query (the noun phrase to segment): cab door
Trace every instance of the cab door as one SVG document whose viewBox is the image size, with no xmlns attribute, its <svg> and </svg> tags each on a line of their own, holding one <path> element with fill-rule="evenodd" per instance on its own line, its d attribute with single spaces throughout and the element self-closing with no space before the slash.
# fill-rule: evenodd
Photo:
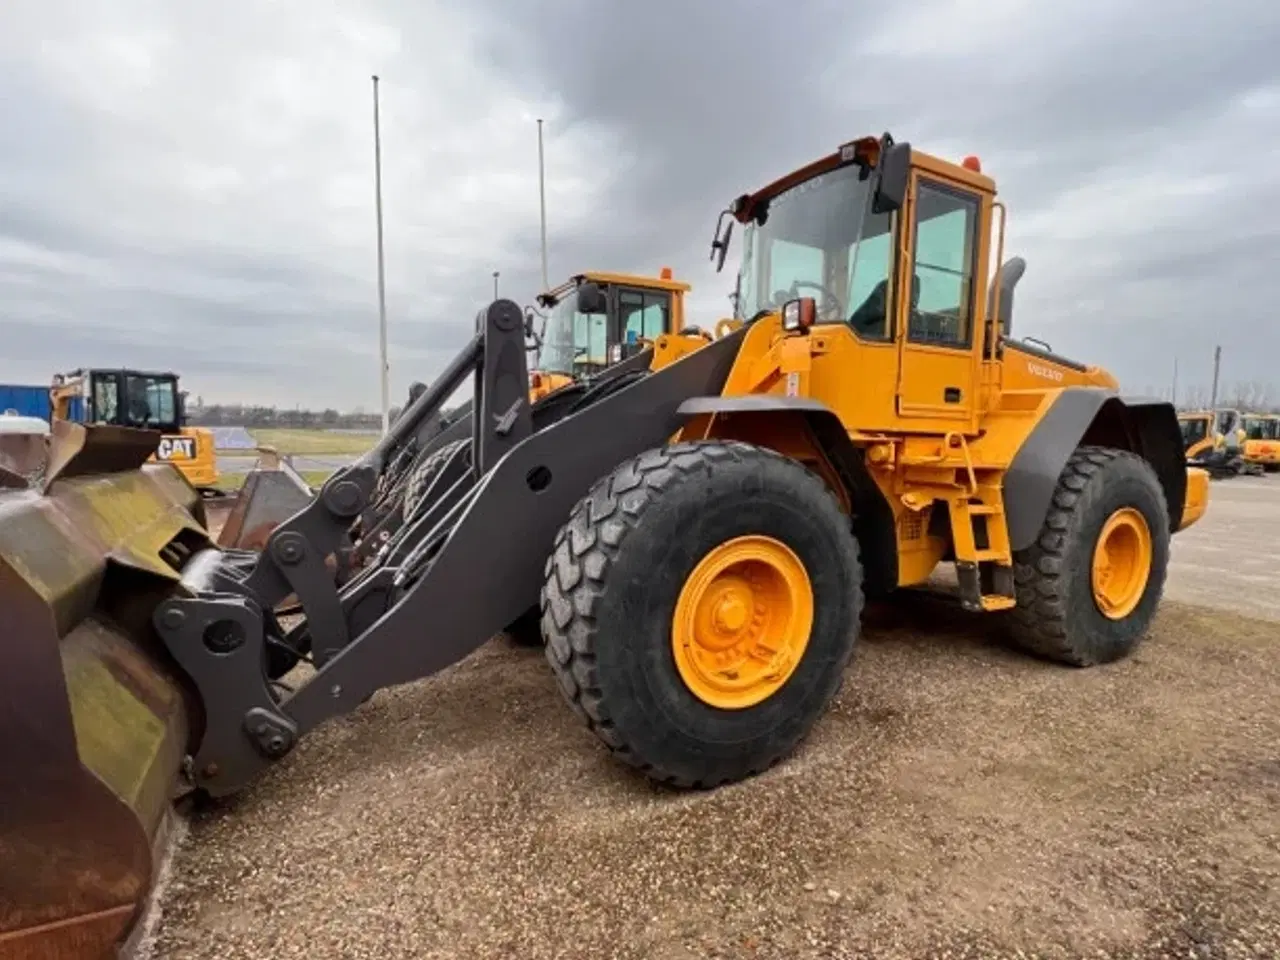
<svg viewBox="0 0 1280 960">
<path fill-rule="evenodd" d="M 980 342 L 981 329 L 976 329 L 978 299 L 975 280 L 980 264 L 982 195 L 917 171 L 912 175 L 904 224 L 903 272 L 897 288 L 911 295 L 898 297 L 899 364 L 897 390 L 897 411 L 900 418 L 963 421 L 948 429 L 974 429 L 979 371 L 976 342 Z"/>
<path fill-rule="evenodd" d="M 652 341 L 671 331 L 671 314 L 672 300 L 671 293 L 667 291 L 617 285 L 614 289 L 616 298 L 610 337 L 610 364 L 631 356 L 642 348 L 641 340 Z"/>
</svg>

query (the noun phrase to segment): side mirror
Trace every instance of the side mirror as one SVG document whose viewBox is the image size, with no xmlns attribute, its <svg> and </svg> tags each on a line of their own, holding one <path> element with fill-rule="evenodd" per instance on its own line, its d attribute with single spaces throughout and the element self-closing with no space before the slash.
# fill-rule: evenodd
<svg viewBox="0 0 1280 960">
<path fill-rule="evenodd" d="M 585 314 L 602 314 L 607 312 L 607 302 L 604 292 L 599 285 L 593 282 L 586 282 L 577 287 L 576 302 L 576 308 L 578 312 Z"/>
<path fill-rule="evenodd" d="M 727 255 L 733 231 L 734 219 L 734 211 L 727 209 L 722 211 L 718 219 L 711 247 L 711 259 L 716 265 L 715 269 L 717 273 L 721 272 Z M 721 232 L 721 225 L 726 217 L 731 219 Z"/>
<path fill-rule="evenodd" d="M 890 213 L 899 210 L 905 201 L 911 163 L 911 149 L 909 143 L 895 143 L 887 133 L 883 137 L 877 170 L 878 174 L 872 206 L 872 212 L 876 214 Z"/>
</svg>

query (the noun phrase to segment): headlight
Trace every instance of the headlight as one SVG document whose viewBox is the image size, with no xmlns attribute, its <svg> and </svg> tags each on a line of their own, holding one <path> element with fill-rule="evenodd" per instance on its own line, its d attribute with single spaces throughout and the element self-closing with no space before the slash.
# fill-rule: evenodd
<svg viewBox="0 0 1280 960">
<path fill-rule="evenodd" d="M 782 308 L 782 325 L 785 330 L 793 332 L 807 330 L 813 325 L 816 314 L 816 300 L 811 297 L 802 297 L 787 302 Z"/>
</svg>

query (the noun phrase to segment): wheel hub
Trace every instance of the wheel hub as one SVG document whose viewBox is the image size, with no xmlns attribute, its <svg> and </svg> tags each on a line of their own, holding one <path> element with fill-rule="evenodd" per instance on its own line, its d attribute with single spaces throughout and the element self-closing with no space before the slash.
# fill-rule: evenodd
<svg viewBox="0 0 1280 960">
<path fill-rule="evenodd" d="M 680 676 L 690 691 L 703 702 L 724 709 L 742 709 L 764 701 L 783 685 L 800 662 L 812 628 L 814 607 L 811 583 L 800 559 L 784 544 L 770 537 L 750 536 L 733 539 L 711 550 L 692 571 L 677 601 L 672 630 L 673 653 Z"/>
<path fill-rule="evenodd" d="M 1149 527 L 1142 513 L 1131 507 L 1124 507 L 1114 512 L 1103 525 L 1096 543 L 1092 561 L 1091 579 L 1095 603 L 1104 616 L 1114 620 L 1122 619 L 1132 613 L 1140 603 L 1149 579 L 1153 555 L 1152 539 Z"/>
</svg>

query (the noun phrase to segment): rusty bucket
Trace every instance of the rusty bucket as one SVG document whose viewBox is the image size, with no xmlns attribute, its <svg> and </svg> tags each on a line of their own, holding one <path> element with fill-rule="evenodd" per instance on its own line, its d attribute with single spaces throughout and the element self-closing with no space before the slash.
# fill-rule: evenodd
<svg viewBox="0 0 1280 960">
<path fill-rule="evenodd" d="M 0 468 L 27 480 L 38 480 L 42 473 L 47 459 L 50 431 L 48 423 L 39 418 L 20 416 L 13 411 L 4 411 L 0 416 Z"/>
<path fill-rule="evenodd" d="M 157 442 L 154 432 L 58 422 L 55 427 L 43 489 L 0 489 L 0 957 L 25 959 L 110 957 L 139 915 L 152 885 L 157 845 L 192 735 L 197 735 L 182 682 L 151 634 L 150 614 L 156 603 L 175 589 L 182 558 L 208 543 L 198 493 L 169 465 L 143 465 Z"/>
</svg>

